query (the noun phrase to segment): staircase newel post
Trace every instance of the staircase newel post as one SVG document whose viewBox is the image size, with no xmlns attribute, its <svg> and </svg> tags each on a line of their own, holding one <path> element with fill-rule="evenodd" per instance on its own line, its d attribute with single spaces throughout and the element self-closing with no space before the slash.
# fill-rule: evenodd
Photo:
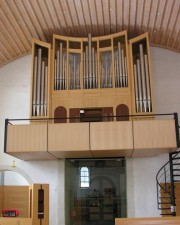
<svg viewBox="0 0 180 225">
<path fill-rule="evenodd" d="M 174 184 L 173 169 L 172 156 L 171 152 L 169 155 L 170 171 L 170 175 L 171 183 L 170 187 L 171 197 L 171 211 L 173 216 L 176 216 L 176 210 L 175 195 L 175 189 Z"/>
<path fill-rule="evenodd" d="M 176 137 L 177 147 L 180 147 L 180 137 L 179 130 L 180 126 L 179 128 L 178 117 L 178 113 L 174 113 L 175 127 L 176 133 Z"/>
</svg>

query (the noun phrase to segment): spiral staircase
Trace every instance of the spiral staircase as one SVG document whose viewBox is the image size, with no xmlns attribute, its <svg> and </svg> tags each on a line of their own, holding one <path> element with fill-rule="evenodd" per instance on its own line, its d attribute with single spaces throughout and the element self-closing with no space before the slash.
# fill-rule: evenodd
<svg viewBox="0 0 180 225">
<path fill-rule="evenodd" d="M 161 215 L 164 216 L 176 216 L 176 187 L 180 182 L 180 148 L 175 152 L 173 152 L 169 154 L 169 160 L 159 171 L 156 177 L 157 187 L 157 199 L 158 209 L 161 210 Z"/>
<path fill-rule="evenodd" d="M 180 198 L 177 194 L 180 190 L 180 131 L 180 126 L 178 122 L 178 114 L 174 112 L 174 115 L 176 131 L 177 147 L 178 149 L 174 152 L 169 153 L 169 160 L 159 171 L 156 176 L 157 194 L 157 201 L 158 209 L 161 210 L 161 215 L 164 216 L 176 216 L 176 201 L 177 197 Z"/>
</svg>

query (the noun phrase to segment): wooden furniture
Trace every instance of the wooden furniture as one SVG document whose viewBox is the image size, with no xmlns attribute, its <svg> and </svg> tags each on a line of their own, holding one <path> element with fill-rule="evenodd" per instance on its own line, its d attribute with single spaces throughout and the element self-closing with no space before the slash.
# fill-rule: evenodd
<svg viewBox="0 0 180 225">
<path fill-rule="evenodd" d="M 49 225 L 49 186 L 46 184 L 33 184 L 29 186 L 0 186 L 0 210 L 7 209 L 16 209 L 20 212 L 19 213 L 18 217 L 0 217 L 0 224 L 3 225 L 25 225 L 23 224 L 32 225 Z"/>
<path fill-rule="evenodd" d="M 130 44 L 128 46 L 127 31 L 123 31 L 118 33 L 99 37 L 92 37 L 90 33 L 87 38 L 83 38 L 67 37 L 53 34 L 52 52 L 50 44 L 33 39 L 32 48 L 32 75 L 31 98 L 31 111 L 30 118 L 58 117 L 71 116 L 71 112 L 75 109 L 79 108 L 79 113 L 76 109 L 77 116 L 82 109 L 87 109 L 109 107 L 113 109 L 111 114 L 119 116 L 133 114 L 149 114 L 153 112 L 153 106 L 150 58 L 149 49 L 149 42 L 147 33 L 133 39 L 129 40 Z"/>
<path fill-rule="evenodd" d="M 151 217 L 153 218 L 116 218 L 115 221 L 115 225 L 148 225 L 146 224 L 151 225 L 179 225 L 180 223 L 180 217 L 159 217 L 155 218 Z"/>
</svg>

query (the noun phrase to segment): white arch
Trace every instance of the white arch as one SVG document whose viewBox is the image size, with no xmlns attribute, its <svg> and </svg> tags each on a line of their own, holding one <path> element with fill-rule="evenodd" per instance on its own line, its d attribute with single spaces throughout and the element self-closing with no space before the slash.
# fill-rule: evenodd
<svg viewBox="0 0 180 225">
<path fill-rule="evenodd" d="M 16 172 L 23 176 L 26 181 L 27 181 L 29 185 L 32 184 L 33 184 L 33 182 L 31 178 L 30 178 L 28 174 L 25 173 L 22 169 L 15 167 L 14 167 L 7 165 L 0 165 L 0 171 L 11 171 Z"/>
</svg>

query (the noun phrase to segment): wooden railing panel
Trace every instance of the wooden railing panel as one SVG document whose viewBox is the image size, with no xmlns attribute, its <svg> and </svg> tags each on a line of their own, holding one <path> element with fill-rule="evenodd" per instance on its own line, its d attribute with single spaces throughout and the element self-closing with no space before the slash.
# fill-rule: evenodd
<svg viewBox="0 0 180 225">
<path fill-rule="evenodd" d="M 161 153 L 165 153 L 176 149 L 176 141 L 175 124 L 173 119 L 163 120 L 156 120 L 151 119 L 147 120 L 138 120 L 133 122 L 134 145 L 134 147 L 133 157 L 149 156 L 153 156 Z"/>
<path fill-rule="evenodd" d="M 91 154 L 89 150 L 89 123 L 69 123 L 65 124 L 49 124 L 48 129 L 48 151 L 52 153 L 54 155 L 59 158 L 78 157 L 91 157 Z"/>
<path fill-rule="evenodd" d="M 133 145 L 132 126 L 132 122 L 130 121 L 125 121 L 121 122 L 111 122 L 91 123 L 90 126 L 90 141 L 91 151 L 93 152 L 93 156 L 100 156 L 102 155 L 107 157 L 107 156 L 111 157 L 112 156 L 130 156 L 132 153 Z"/>
<path fill-rule="evenodd" d="M 115 221 L 115 225 L 179 225 L 180 223 L 180 217 L 159 217 L 157 218 L 116 218 Z"/>
</svg>

